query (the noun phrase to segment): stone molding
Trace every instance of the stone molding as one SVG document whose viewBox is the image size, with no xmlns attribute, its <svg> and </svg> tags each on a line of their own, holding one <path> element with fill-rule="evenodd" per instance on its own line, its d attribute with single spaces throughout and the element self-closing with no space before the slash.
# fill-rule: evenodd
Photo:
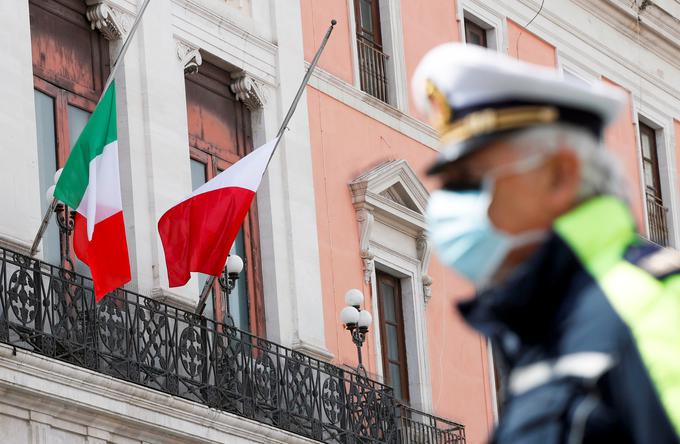
<svg viewBox="0 0 680 444">
<path fill-rule="evenodd" d="M 249 110 L 253 111 L 263 107 L 266 103 L 266 98 L 263 89 L 254 78 L 244 71 L 232 74 L 233 81 L 230 85 L 231 90 L 236 96 L 237 100 L 241 101 Z"/>
<path fill-rule="evenodd" d="M 31 244 L 21 240 L 13 237 L 7 234 L 0 234 L 0 247 L 6 248 L 20 253 L 27 256 L 30 254 Z M 42 249 L 42 243 L 40 243 L 37 252 L 38 254 Z"/>
<path fill-rule="evenodd" d="M 190 313 L 193 313 L 196 308 L 196 305 L 198 301 L 198 295 L 192 300 L 188 300 L 187 297 L 161 287 L 156 287 L 151 290 L 149 297 L 155 300 L 172 306 Z"/>
<path fill-rule="evenodd" d="M 181 19 L 174 22 L 174 32 L 185 41 L 197 42 L 202 49 L 219 58 L 239 67 L 261 82 L 274 87 L 277 83 L 277 68 L 276 55 L 278 50 L 277 45 L 260 34 L 263 28 L 250 18 L 242 15 L 234 16 L 224 15 L 202 3 L 196 0 L 169 0 L 175 17 Z"/>
<path fill-rule="evenodd" d="M 96 29 L 100 31 L 107 40 L 116 41 L 114 40 L 124 39 L 129 31 L 134 20 L 134 16 L 113 3 L 111 0 L 86 0 L 87 7 L 86 16 L 91 24 L 91 29 Z"/>
<path fill-rule="evenodd" d="M 326 349 L 307 342 L 303 342 L 295 339 L 291 345 L 291 349 L 321 361 L 328 362 L 332 361 L 334 358 L 336 356 Z"/>
<path fill-rule="evenodd" d="M 75 430 L 88 430 L 93 428 L 131 435 L 143 442 L 175 444 L 190 442 L 231 442 L 235 440 L 257 443 L 311 443 L 315 441 L 251 420 L 210 408 L 206 406 L 120 380 L 69 364 L 21 350 L 14 352 L 11 346 L 0 344 L 0 389 L 3 394 L 3 402 L 18 408 L 31 409 L 31 417 L 43 417 L 40 422 L 49 421 L 63 424 L 67 421 L 72 423 Z"/>
<path fill-rule="evenodd" d="M 309 85 L 352 108 L 418 142 L 433 149 L 439 150 L 439 138 L 437 133 L 431 126 L 364 92 L 352 85 L 317 66 L 310 79 Z M 309 63 L 305 61 L 305 66 L 309 69 Z"/>
<path fill-rule="evenodd" d="M 183 40 L 177 38 L 175 39 L 177 56 L 184 70 L 184 74 L 192 74 L 198 72 L 198 68 L 202 63 L 202 58 L 199 47 L 192 45 Z"/>
<path fill-rule="evenodd" d="M 359 229 L 360 256 L 363 262 L 364 281 L 369 284 L 374 273 L 376 255 L 372 248 L 373 230 L 377 215 L 380 221 L 399 228 L 414 239 L 416 247 L 416 257 L 406 259 L 417 261 L 423 290 L 424 302 L 430 301 L 432 278 L 427 274 L 430 260 L 431 246 L 425 234 L 425 211 L 429 194 L 414 172 L 405 160 L 397 160 L 383 163 L 349 183 Z M 397 188 L 403 193 L 410 203 L 411 208 L 388 197 L 386 191 Z"/>
</svg>

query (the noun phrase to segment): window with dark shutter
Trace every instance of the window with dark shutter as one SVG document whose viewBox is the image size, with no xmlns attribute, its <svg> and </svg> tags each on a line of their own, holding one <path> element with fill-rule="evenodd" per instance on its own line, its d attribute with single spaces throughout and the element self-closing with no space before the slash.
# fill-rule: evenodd
<svg viewBox="0 0 680 444">
<path fill-rule="evenodd" d="M 402 304 L 400 283 L 399 279 L 383 272 L 376 271 L 381 345 L 383 369 L 386 384 L 394 389 L 396 397 L 406 403 L 409 403 L 408 376 L 405 342 L 403 309 Z"/>
<path fill-rule="evenodd" d="M 253 149 L 251 134 L 251 115 L 245 105 L 236 99 L 229 86 L 231 80 L 230 73 L 204 60 L 197 74 L 189 74 L 185 77 L 192 189 L 197 188 L 239 160 Z M 245 265 L 235 288 L 231 292 L 227 301 L 214 295 L 220 295 L 221 291 L 216 281 L 213 290 L 213 297 L 208 301 L 204 312 L 207 317 L 222 322 L 225 313 L 229 313 L 238 328 L 261 336 L 265 336 L 265 321 L 259 251 L 259 236 L 256 201 L 255 200 L 232 247 L 232 252 L 242 257 Z M 199 280 L 201 289 L 208 277 L 200 274 Z"/>
<path fill-rule="evenodd" d="M 664 205 L 662 192 L 656 138 L 656 131 L 646 124 L 639 122 L 641 149 L 641 154 L 643 165 L 643 169 L 647 210 L 649 226 L 649 239 L 663 246 L 667 246 L 668 242 L 667 209 Z"/>
<path fill-rule="evenodd" d="M 38 161 L 41 195 L 41 206 L 43 213 L 50 204 L 45 196 L 45 190 L 54 183 L 54 172 L 64 166 L 71 150 L 101 95 L 103 86 L 110 69 L 108 43 L 100 33 L 92 30 L 86 18 L 86 3 L 81 0 L 30 0 L 29 5 L 34 93 L 38 148 Z M 56 265 L 63 259 L 62 266 L 89 276 L 89 268 L 78 260 L 73 252 L 72 237 L 68 239 L 60 233 L 56 224 L 51 223 L 42 241 L 43 256 L 46 261 Z M 63 205 L 56 208 L 63 217 Z"/>
<path fill-rule="evenodd" d="M 361 90 L 383 101 L 388 103 L 388 84 L 386 66 L 388 56 L 383 51 L 383 43 L 380 20 L 379 0 L 354 0 L 355 14 L 357 47 Z"/>
<path fill-rule="evenodd" d="M 487 36 L 487 30 L 470 20 L 466 18 L 464 21 L 465 35 L 465 39 L 466 43 L 480 46 L 484 47 L 488 47 Z"/>
</svg>

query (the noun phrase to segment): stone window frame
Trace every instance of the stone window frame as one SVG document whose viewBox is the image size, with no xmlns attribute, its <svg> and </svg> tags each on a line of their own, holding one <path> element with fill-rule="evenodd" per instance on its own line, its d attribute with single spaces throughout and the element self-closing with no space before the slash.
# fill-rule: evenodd
<svg viewBox="0 0 680 444">
<path fill-rule="evenodd" d="M 431 411 L 432 405 L 431 380 L 429 365 L 429 351 L 427 337 L 426 306 L 432 295 L 431 290 L 432 278 L 428 275 L 431 247 L 425 233 L 425 211 L 429 194 L 412 169 L 405 160 L 392 160 L 379 165 L 358 177 L 349 184 L 356 213 L 360 238 L 359 251 L 363 264 L 365 282 L 370 284 L 372 296 L 370 310 L 373 315 L 372 333 L 375 339 L 376 353 L 376 372 L 379 378 L 383 377 L 379 311 L 377 304 L 376 268 L 400 279 L 402 296 L 410 402 L 412 407 L 425 411 Z M 396 244 L 394 236 L 401 237 Z"/>
</svg>

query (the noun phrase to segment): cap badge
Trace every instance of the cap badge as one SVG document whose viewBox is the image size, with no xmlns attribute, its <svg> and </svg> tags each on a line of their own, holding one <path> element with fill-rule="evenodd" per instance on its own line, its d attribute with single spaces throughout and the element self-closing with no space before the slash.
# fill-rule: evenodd
<svg viewBox="0 0 680 444">
<path fill-rule="evenodd" d="M 446 97 L 429 78 L 426 82 L 426 92 L 430 105 L 431 113 L 430 117 L 432 125 L 442 134 L 449 124 L 451 120 L 453 113 Z"/>
</svg>

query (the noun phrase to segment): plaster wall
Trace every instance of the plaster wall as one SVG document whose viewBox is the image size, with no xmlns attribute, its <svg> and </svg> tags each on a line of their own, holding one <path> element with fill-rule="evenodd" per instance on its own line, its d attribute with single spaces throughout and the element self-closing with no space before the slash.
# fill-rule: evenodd
<svg viewBox="0 0 680 444">
<path fill-rule="evenodd" d="M 319 240 L 319 252 L 321 260 L 322 292 L 326 330 L 326 342 L 338 365 L 356 366 L 356 350 L 348 334 L 342 329 L 337 315 L 344 305 L 344 293 L 351 288 L 360 288 L 366 297 L 365 306 L 375 306 L 371 286 L 364 282 L 361 259 L 359 255 L 359 231 L 348 185 L 353 179 L 385 160 L 405 159 L 419 175 L 437 152 L 410 139 L 334 99 L 312 88 L 308 88 L 308 106 L 310 110 L 310 134 L 312 146 Z M 463 324 L 453 306 L 454 302 L 468 296 L 471 288 L 433 259 L 429 271 L 434 280 L 432 297 L 425 307 L 428 338 L 433 412 L 439 415 L 466 424 L 466 434 L 472 442 L 483 442 L 492 422 L 492 413 L 489 401 L 486 353 L 483 341 Z M 380 379 L 376 351 L 375 336 L 370 334 L 363 348 L 368 357 L 368 371 Z M 409 254 L 408 247 L 395 245 L 396 250 L 402 249 L 404 254 Z M 388 233 L 396 239 L 403 235 Z M 425 180 L 426 187 L 434 184 Z"/>
<path fill-rule="evenodd" d="M 624 107 L 617 119 L 606 131 L 605 140 L 606 145 L 615 155 L 620 164 L 626 178 L 628 187 L 627 191 L 630 198 L 630 202 L 639 229 L 645 232 L 643 203 L 644 197 L 641 190 L 640 157 L 637 141 L 637 126 L 634 117 L 630 92 L 607 78 L 603 78 L 604 83 L 623 91 L 627 99 Z"/>
</svg>

